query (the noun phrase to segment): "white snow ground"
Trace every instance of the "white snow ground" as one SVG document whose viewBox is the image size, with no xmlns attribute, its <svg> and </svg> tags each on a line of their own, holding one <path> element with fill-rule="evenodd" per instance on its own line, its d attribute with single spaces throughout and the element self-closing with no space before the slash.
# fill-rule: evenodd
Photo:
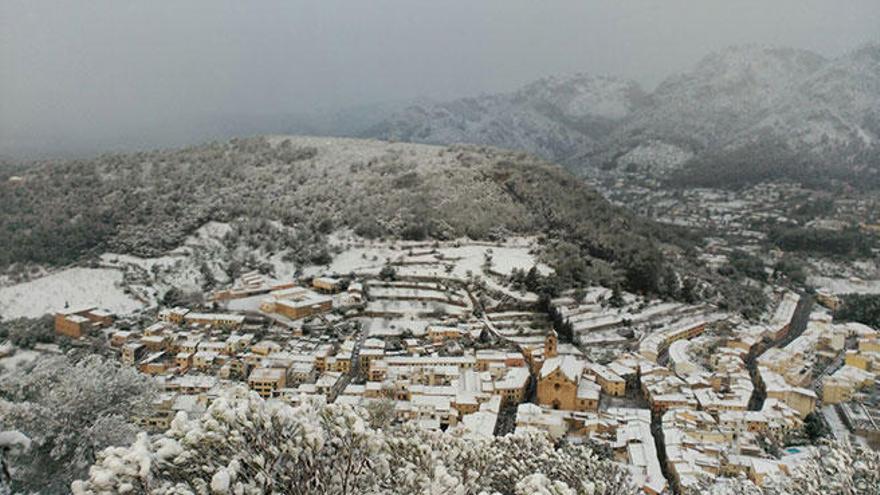
<svg viewBox="0 0 880 495">
<path fill-rule="evenodd" d="M 122 274 L 119 270 L 83 268 L 71 268 L 23 283 L 0 288 L 0 315 L 6 319 L 24 317 L 35 318 L 64 308 L 66 304 L 70 307 L 96 306 L 118 314 L 129 314 L 143 307 L 142 303 L 126 294 L 122 288 Z"/>
</svg>

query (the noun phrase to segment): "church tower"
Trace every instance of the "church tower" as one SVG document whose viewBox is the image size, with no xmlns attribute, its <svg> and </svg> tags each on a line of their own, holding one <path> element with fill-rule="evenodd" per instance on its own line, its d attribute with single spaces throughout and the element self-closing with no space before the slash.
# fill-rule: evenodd
<svg viewBox="0 0 880 495">
<path fill-rule="evenodd" d="M 544 360 L 548 359 L 558 356 L 558 351 L 557 347 L 558 345 L 558 336 L 555 330 L 551 329 L 547 335 L 546 335 L 544 343 Z"/>
</svg>

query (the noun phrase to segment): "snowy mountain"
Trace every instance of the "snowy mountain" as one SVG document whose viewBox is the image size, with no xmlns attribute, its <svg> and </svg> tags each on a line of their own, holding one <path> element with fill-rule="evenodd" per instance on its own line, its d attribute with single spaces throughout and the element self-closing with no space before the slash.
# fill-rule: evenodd
<svg viewBox="0 0 880 495">
<path fill-rule="evenodd" d="M 648 144 L 659 148 L 660 143 L 680 149 L 682 158 L 687 158 L 700 151 L 725 145 L 731 134 L 747 129 L 770 113 L 798 83 L 820 69 L 826 61 L 819 56 L 809 52 L 786 49 L 763 49 L 751 47 L 735 47 L 706 57 L 688 72 L 670 77 L 660 84 L 651 96 L 650 103 L 615 131 L 605 152 L 620 153 Z"/>
<path fill-rule="evenodd" d="M 793 154 L 832 165 L 851 164 L 866 152 L 878 149 L 878 107 L 880 103 L 880 48 L 875 46 L 861 49 L 838 59 L 828 60 L 808 51 L 751 47 L 732 48 L 706 57 L 692 71 L 665 80 L 651 96 L 651 102 L 616 130 L 601 153 L 583 158 L 589 164 L 607 163 L 656 166 L 658 159 L 674 154 L 677 159 L 665 160 L 667 166 L 680 165 L 701 154 L 710 153 L 715 157 L 770 141 L 785 147 Z"/>
<path fill-rule="evenodd" d="M 766 129 L 784 138 L 793 149 L 804 149 L 827 159 L 842 153 L 848 160 L 862 150 L 876 148 L 880 134 L 880 45 L 861 49 L 847 56 L 828 63 L 788 94 L 775 112 L 765 118 L 755 126 L 756 130 Z"/>
<path fill-rule="evenodd" d="M 635 82 L 610 77 L 601 77 L 579 74 L 562 78 L 551 77 L 536 81 L 512 93 L 465 98 L 444 103 L 411 106 L 367 131 L 367 136 L 385 139 L 440 144 L 465 143 L 482 144 L 517 150 L 524 150 L 552 160 L 559 160 L 592 150 L 601 141 L 625 118 L 644 101 L 645 94 Z"/>
<path fill-rule="evenodd" d="M 880 46 L 874 44 L 832 60 L 808 51 L 787 48 L 733 47 L 707 56 L 687 72 L 669 77 L 648 95 L 636 83 L 610 77 L 578 76 L 542 79 L 512 93 L 460 99 L 446 103 L 408 107 L 367 132 L 370 136 L 397 140 L 436 143 L 476 143 L 527 151 L 565 164 L 573 169 L 588 170 L 593 167 L 639 169 L 661 174 L 680 169 L 683 165 L 706 167 L 744 159 L 760 162 L 756 168 L 777 168 L 781 161 L 789 169 L 803 169 L 807 165 L 839 170 L 880 168 Z M 750 151 L 771 149 L 778 148 L 771 161 L 749 155 Z"/>
</svg>

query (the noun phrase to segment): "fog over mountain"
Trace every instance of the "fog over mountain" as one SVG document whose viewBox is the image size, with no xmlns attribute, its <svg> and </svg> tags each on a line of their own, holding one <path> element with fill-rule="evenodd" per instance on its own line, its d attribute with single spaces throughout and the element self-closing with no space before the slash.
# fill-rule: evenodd
<svg viewBox="0 0 880 495">
<path fill-rule="evenodd" d="M 443 144 L 454 143 L 477 143 L 512 149 L 527 150 L 552 160 L 565 160 L 591 149 L 608 137 L 613 130 L 640 105 L 644 104 L 646 95 L 637 83 L 619 78 L 594 76 L 580 74 L 571 77 L 545 78 L 530 84 L 512 93 L 454 100 L 446 103 L 410 106 L 387 120 L 366 130 L 364 134 L 385 139 Z"/>
<path fill-rule="evenodd" d="M 615 132 L 609 147 L 613 153 L 625 152 L 633 145 L 662 143 L 675 146 L 681 151 L 681 158 L 712 149 L 733 149 L 754 144 L 764 139 L 775 139 L 794 150 L 839 163 L 848 162 L 861 152 L 878 147 L 877 117 L 880 113 L 880 47 L 872 44 L 830 61 L 811 51 L 779 48 L 739 47 L 730 48 L 706 57 L 690 71 L 666 79 L 651 96 L 651 103 Z M 624 156 L 624 162 L 638 163 L 639 158 Z"/>
<path fill-rule="evenodd" d="M 685 167 L 690 185 L 710 185 L 701 179 L 722 168 L 736 168 L 741 180 L 774 176 L 799 176 L 811 170 L 834 171 L 867 170 L 875 183 L 880 160 L 880 45 L 867 45 L 835 58 L 827 58 L 808 50 L 751 45 L 730 47 L 708 55 L 684 72 L 668 77 L 652 92 L 647 92 L 635 81 L 586 75 L 564 78 L 544 78 L 512 93 L 460 99 L 440 104 L 412 106 L 367 131 L 371 137 L 443 144 L 468 142 L 529 151 L 581 171 L 622 168 L 648 170 L 660 175 Z M 756 164 L 742 171 L 742 160 Z"/>
<path fill-rule="evenodd" d="M 0 8 L 0 157 L 64 156 L 197 143 L 210 139 L 266 133 L 355 134 L 411 103 L 511 92 L 544 77 L 576 74 L 609 75 L 635 81 L 648 93 L 669 76 L 687 70 L 710 52 L 748 43 L 811 50 L 830 60 L 877 38 L 880 31 L 880 4 L 872 0 L 851 0 L 841 9 L 839 3 L 827 0 L 719 1 L 556 2 L 551 10 L 535 2 L 513 1 L 418 3 L 401 0 L 301 2 L 249 5 L 226 1 L 154 2 L 39 2 L 7 0 Z M 581 145 L 581 138 L 568 136 L 567 145 Z"/>
</svg>

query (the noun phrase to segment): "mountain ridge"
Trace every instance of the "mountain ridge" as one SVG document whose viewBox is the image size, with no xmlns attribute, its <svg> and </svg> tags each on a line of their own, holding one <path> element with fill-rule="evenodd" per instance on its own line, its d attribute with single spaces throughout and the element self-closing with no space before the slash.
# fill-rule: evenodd
<svg viewBox="0 0 880 495">
<path fill-rule="evenodd" d="M 440 144 L 469 143 L 531 152 L 550 160 L 560 160 L 590 146 L 606 136 L 616 123 L 642 102 L 644 91 L 636 83 L 613 77 L 577 74 L 566 77 L 546 77 L 533 82 L 514 92 L 463 98 L 441 103 L 411 106 L 392 117 L 364 131 L 363 137 Z"/>
<path fill-rule="evenodd" d="M 408 108 L 365 133 L 375 138 L 434 143 L 468 142 L 524 150 L 564 164 L 576 171 L 625 167 L 663 175 L 709 157 L 733 153 L 772 141 L 802 161 L 833 169 L 862 168 L 880 169 L 880 44 L 868 44 L 836 58 L 827 58 L 808 50 L 750 45 L 731 47 L 707 55 L 690 69 L 666 78 L 651 92 L 645 92 L 637 83 L 616 77 L 581 75 L 542 78 L 510 93 L 455 100 L 446 103 Z"/>
</svg>

